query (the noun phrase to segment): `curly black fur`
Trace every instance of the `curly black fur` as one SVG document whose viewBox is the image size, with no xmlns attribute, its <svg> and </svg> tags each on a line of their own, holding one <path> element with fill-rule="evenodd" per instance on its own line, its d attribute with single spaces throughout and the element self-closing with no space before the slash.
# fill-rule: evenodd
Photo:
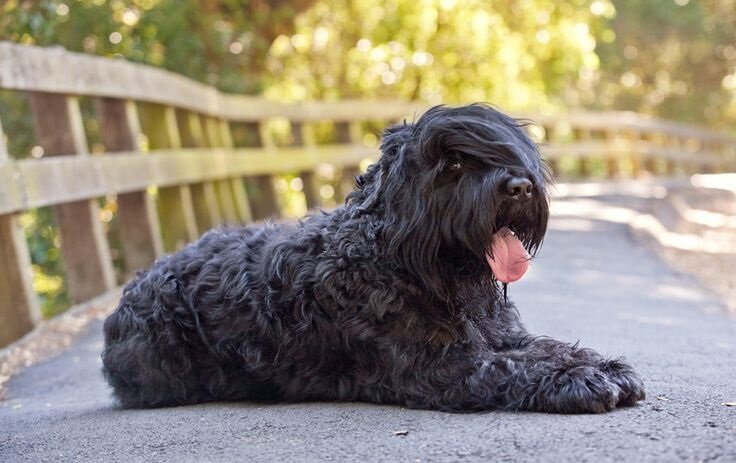
<svg viewBox="0 0 736 463">
<path fill-rule="evenodd" d="M 505 298 L 505 287 L 496 281 L 485 259 L 494 232 L 508 225 L 533 254 L 540 246 L 547 227 L 549 175 L 535 145 L 525 134 L 519 122 L 487 106 L 478 104 L 455 108 L 433 107 L 414 123 L 402 123 L 385 130 L 379 161 L 356 179 L 358 187 L 341 207 L 327 213 L 318 213 L 293 224 L 267 224 L 212 230 L 177 254 L 164 257 L 126 286 L 118 308 L 105 321 L 104 374 L 123 407 L 153 407 L 221 400 L 282 401 L 324 400 L 363 401 L 454 411 L 505 409 L 571 413 L 608 411 L 619 405 L 631 405 L 645 397 L 642 383 L 631 367 L 619 360 L 606 360 L 593 351 L 542 337 L 531 337 L 525 330 L 513 305 Z M 532 201 L 518 202 L 502 192 L 511 176 L 528 178 L 534 187 Z"/>
</svg>

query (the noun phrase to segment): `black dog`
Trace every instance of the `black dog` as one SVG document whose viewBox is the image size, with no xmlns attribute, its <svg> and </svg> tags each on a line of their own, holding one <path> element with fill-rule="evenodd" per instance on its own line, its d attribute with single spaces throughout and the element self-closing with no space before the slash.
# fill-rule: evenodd
<svg viewBox="0 0 736 463">
<path fill-rule="evenodd" d="M 525 134 L 519 122 L 487 106 L 476 104 L 467 107 L 433 107 L 413 124 L 404 123 L 385 130 L 381 159 L 356 179 L 358 187 L 342 206 L 331 212 L 312 215 L 295 224 L 272 224 L 212 230 L 177 254 L 163 258 L 127 286 L 118 308 L 105 322 L 104 373 L 122 407 L 152 407 L 220 400 L 282 401 L 325 400 L 364 401 L 452 411 L 503 409 L 570 413 L 603 412 L 644 399 L 643 383 L 625 362 L 603 359 L 598 353 L 547 338 L 530 336 L 521 324 L 515 307 L 505 298 L 505 283 L 520 278 L 542 241 L 547 225 L 549 175 L 533 142 Z"/>
</svg>

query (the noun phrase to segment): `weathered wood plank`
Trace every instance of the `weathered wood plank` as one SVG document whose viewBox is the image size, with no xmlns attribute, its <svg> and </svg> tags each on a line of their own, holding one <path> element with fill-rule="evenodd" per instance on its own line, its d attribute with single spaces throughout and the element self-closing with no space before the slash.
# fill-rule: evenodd
<svg viewBox="0 0 736 463">
<path fill-rule="evenodd" d="M 269 218 L 276 218 L 281 215 L 280 206 L 274 185 L 272 175 L 272 171 L 267 174 L 259 175 L 246 179 L 246 189 L 253 217 L 255 220 L 259 220 Z M 245 124 L 246 131 L 249 132 L 249 140 L 252 140 L 252 146 L 267 147 L 272 152 L 273 144 L 261 123 L 254 122 Z"/>
<path fill-rule="evenodd" d="M 600 154 L 596 152 L 590 152 L 587 156 L 583 156 L 578 158 L 578 175 L 585 177 L 589 177 L 591 170 L 591 158 Z M 574 130 L 576 140 L 583 142 L 589 142 L 592 138 L 590 129 L 586 128 L 582 128 L 576 127 Z"/>
<path fill-rule="evenodd" d="M 630 159 L 632 175 L 634 177 L 645 175 L 647 171 L 650 167 L 656 169 L 656 166 L 649 166 L 651 163 L 649 159 L 645 161 L 640 154 L 640 153 L 632 149 L 629 153 L 628 158 Z M 640 141 L 640 135 L 637 133 L 633 133 L 629 131 L 625 131 L 623 132 L 617 132 L 615 143 L 622 143 L 628 146 L 639 143 Z M 650 139 L 646 139 L 647 143 L 652 141 Z M 649 171 L 653 173 L 657 171 Z"/>
<path fill-rule="evenodd" d="M 660 119 L 632 112 L 614 111 L 591 112 L 593 111 L 562 114 L 526 114 L 518 116 L 535 122 L 543 126 L 565 123 L 574 128 L 604 131 L 608 130 L 633 131 L 642 134 L 650 132 L 658 132 L 685 137 L 734 143 L 734 136 L 695 126 Z"/>
<path fill-rule="evenodd" d="M 604 160 L 606 172 L 606 177 L 613 178 L 621 174 L 621 166 L 622 162 L 630 161 L 633 166 L 637 161 L 634 153 L 629 153 L 629 155 L 624 157 L 613 155 L 604 155 Z M 617 133 L 613 131 L 603 131 L 601 135 L 605 143 L 610 144 L 614 144 L 618 142 Z"/>
<path fill-rule="evenodd" d="M 643 140 L 636 140 L 621 144 L 611 144 L 601 140 L 591 140 L 586 142 L 566 143 L 558 143 L 542 146 L 541 150 L 545 157 L 556 158 L 566 156 L 577 158 L 589 157 L 591 153 L 595 153 L 599 156 L 625 156 L 633 152 L 639 153 L 642 159 L 657 158 L 681 161 L 692 158 L 692 153 L 679 146 L 666 146 L 654 144 Z M 702 156 L 705 162 L 710 164 L 719 162 L 717 153 L 703 151 Z"/>
<path fill-rule="evenodd" d="M 162 150 L 153 155 L 144 156 L 136 152 L 86 157 L 62 156 L 47 159 L 11 161 L 5 165 L 7 173 L 0 172 L 0 183 L 13 178 L 15 171 L 21 175 L 20 186 L 26 199 L 22 204 L 22 209 L 46 206 L 109 194 L 139 191 L 149 185 L 164 187 L 229 178 L 262 176 L 311 169 L 320 164 L 327 163 L 338 167 L 358 165 L 363 159 L 378 159 L 378 149 L 357 145 L 321 145 L 301 148 L 287 147 L 275 149 L 239 148 L 234 150 L 218 149 Z M 547 161 L 554 162 L 562 157 L 580 158 L 595 152 L 604 155 L 627 156 L 633 151 L 639 154 L 642 160 L 653 158 L 665 160 L 682 161 L 692 157 L 692 153 L 681 148 L 653 145 L 644 141 L 612 145 L 595 140 L 590 142 L 573 144 L 559 143 L 542 146 L 541 150 Z M 722 162 L 719 154 L 705 151 L 699 154 L 702 163 L 717 165 Z M 6 210 L 0 209 L 0 213 L 7 213 L 16 209 Z"/>
<path fill-rule="evenodd" d="M 540 145 L 540 147 L 550 146 L 548 145 L 555 143 L 556 135 L 555 128 L 554 124 L 542 126 L 544 132 L 544 136 L 543 141 Z M 555 159 L 548 157 L 550 156 L 543 155 L 543 159 L 547 164 L 552 173 L 556 178 L 561 176 L 560 166 L 559 163 L 559 159 Z"/>
<path fill-rule="evenodd" d="M 244 179 L 239 177 L 235 177 L 230 179 L 234 199 L 234 203 L 237 213 L 238 218 L 241 223 L 246 223 L 252 221 L 253 217 L 244 181 Z M 230 125 L 226 120 L 219 120 L 219 127 L 224 148 L 231 150 L 235 147 Z"/>
<path fill-rule="evenodd" d="M 352 121 L 379 120 L 398 120 L 419 115 L 427 106 L 420 102 L 346 100 L 334 102 L 308 102 L 297 104 L 283 104 L 256 97 L 223 94 L 213 88 L 167 71 L 122 60 L 97 57 L 79 53 L 68 52 L 59 47 L 43 48 L 0 42 L 0 88 L 67 94 L 109 97 L 155 103 L 182 108 L 231 121 L 256 122 L 274 117 L 283 117 L 299 122 L 330 120 Z M 642 132 L 656 131 L 688 138 L 699 138 L 706 141 L 734 143 L 733 137 L 710 130 L 662 120 L 628 112 L 610 112 L 600 113 L 583 112 L 563 115 L 541 114 L 519 115 L 545 125 L 565 121 L 573 126 L 590 130 L 629 129 Z"/>
<path fill-rule="evenodd" d="M 21 211 L 25 209 L 25 202 L 22 193 L 22 187 L 19 183 L 20 179 L 20 175 L 14 163 L 8 163 L 0 162 L 0 214 L 16 211 Z"/>
<path fill-rule="evenodd" d="M 322 203 L 319 189 L 320 187 L 314 172 L 310 170 L 299 171 L 299 175 L 303 184 L 303 193 L 305 197 L 306 203 L 308 209 L 315 209 L 320 207 Z M 308 142 L 306 134 L 306 127 L 304 123 L 298 122 L 291 122 L 292 146 L 305 146 Z"/>
<path fill-rule="evenodd" d="M 355 177 L 361 172 L 357 165 L 347 166 L 342 169 L 338 184 L 336 190 L 336 202 L 339 204 L 345 201 L 347 196 L 355 187 Z M 335 124 L 338 142 L 346 144 L 361 144 L 362 130 L 358 122 L 341 121 Z"/>
<path fill-rule="evenodd" d="M 2 123 L 0 120 L 0 214 L 23 209 L 23 201 L 17 181 L 19 176 L 15 169 L 14 165 L 7 162 L 9 158 L 2 127 Z"/>
<path fill-rule="evenodd" d="M 239 219 L 236 208 L 232 186 L 230 179 L 223 179 L 215 182 L 214 185 L 217 195 L 218 203 L 224 219 L 229 223 L 237 223 Z M 202 116 L 200 119 L 205 129 L 207 141 L 207 146 L 213 148 L 224 148 L 224 143 L 222 137 L 222 130 L 218 120 L 214 118 Z"/>
<path fill-rule="evenodd" d="M 695 154 L 690 153 L 682 159 L 678 160 L 678 159 L 669 158 L 665 159 L 665 168 L 668 175 L 676 175 L 679 170 L 687 172 L 689 162 Z M 667 136 L 658 138 L 657 141 L 671 149 L 673 151 L 678 151 L 682 149 L 682 139 L 677 136 L 669 135 Z"/>
<path fill-rule="evenodd" d="M 162 225 L 162 234 L 165 251 L 172 252 L 181 248 L 189 242 L 194 240 L 199 236 L 190 186 L 186 184 L 173 187 L 158 188 L 158 212 Z M 143 103 L 140 107 L 140 113 L 143 131 L 148 138 L 149 148 L 153 150 L 168 148 L 181 149 L 181 138 L 178 129 L 175 110 L 170 107 Z"/>
<path fill-rule="evenodd" d="M 28 333 L 40 318 L 40 311 L 37 298 L 32 285 L 31 264 L 27 242 L 17 214 L 0 215 L 0 317 L 2 321 L 0 325 L 0 348 Z M 5 143 L 1 120 L 0 122 L 0 167 L 8 161 L 9 157 Z"/>
<path fill-rule="evenodd" d="M 94 196 L 139 191 L 149 185 L 164 187 L 243 176 L 257 176 L 275 174 L 282 174 L 301 169 L 310 169 L 321 163 L 329 163 L 340 167 L 344 165 L 356 165 L 363 159 L 377 156 L 375 149 L 359 146 L 348 147 L 340 145 L 309 148 L 284 148 L 279 150 L 243 149 L 230 150 L 220 149 L 179 150 L 157 151 L 155 155 L 142 156 L 136 152 L 111 155 L 98 155 L 81 159 L 74 156 L 62 156 L 50 159 L 10 161 L 8 171 L 18 171 L 22 178 L 22 187 L 25 198 L 23 209 L 74 201 Z M 7 177 L 1 179 L 12 178 L 10 172 Z"/>
<path fill-rule="evenodd" d="M 80 201 L 58 205 L 53 208 L 61 239 L 61 251 L 66 271 L 70 296 L 73 302 L 82 302 L 113 288 L 116 283 L 106 235 L 99 217 L 99 210 L 96 199 L 86 199 Z M 43 148 L 46 156 L 55 156 L 76 153 L 80 157 L 87 157 L 89 152 L 77 98 L 61 95 L 30 92 L 29 96 L 39 143 Z"/>
<path fill-rule="evenodd" d="M 30 332 L 41 317 L 37 297 L 32 286 L 31 265 L 26 238 L 16 215 L 0 215 L 0 317 L 2 321 L 0 325 L 0 348 Z"/>
<path fill-rule="evenodd" d="M 191 191 L 195 216 L 198 228 L 200 234 L 222 223 L 222 217 L 214 184 L 211 182 L 208 181 L 191 184 L 190 187 Z M 177 111 L 177 114 L 183 116 L 179 127 L 184 147 L 207 147 L 207 142 L 199 115 L 190 111 Z"/>
<path fill-rule="evenodd" d="M 631 141 L 636 142 L 640 140 L 644 140 L 651 144 L 655 145 L 660 144 L 660 137 L 658 133 L 654 132 L 650 132 L 643 135 L 638 133 L 628 132 L 628 136 Z M 658 174 L 659 170 L 658 160 L 653 158 L 647 158 L 646 161 L 642 163 L 643 169 L 650 174 L 654 175 Z"/>
<path fill-rule="evenodd" d="M 236 209 L 230 179 L 225 180 L 218 180 L 214 184 L 218 200 L 218 204 L 223 212 L 223 216 L 226 222 L 232 224 L 240 222 Z"/>
<path fill-rule="evenodd" d="M 190 186 L 195 217 L 199 233 L 201 234 L 212 228 L 217 226 L 222 223 L 222 217 L 219 211 L 219 206 L 217 198 L 217 194 L 213 182 L 200 182 L 191 184 Z"/>
<path fill-rule="evenodd" d="M 256 97 L 222 94 L 216 89 L 167 71 L 118 59 L 110 59 L 66 51 L 60 47 L 44 48 L 19 45 L 7 42 L 0 42 L 0 88 L 127 99 L 187 109 L 196 112 L 234 121 L 256 122 L 273 117 L 286 117 L 293 120 L 329 120 L 336 117 L 346 120 L 358 120 L 403 117 L 416 111 L 422 104 L 391 101 L 372 101 L 358 104 L 354 101 L 324 102 L 311 102 L 299 104 L 283 104 Z"/>
<path fill-rule="evenodd" d="M 124 272 L 126 277 L 132 276 L 136 270 L 146 268 L 159 256 L 163 254 L 163 243 L 160 224 L 154 198 L 145 190 L 121 194 L 117 196 L 120 237 L 123 252 Z M 108 98 L 99 98 L 97 104 L 100 120 L 102 140 L 107 152 L 139 151 L 142 134 L 136 105 L 133 101 Z"/>
</svg>

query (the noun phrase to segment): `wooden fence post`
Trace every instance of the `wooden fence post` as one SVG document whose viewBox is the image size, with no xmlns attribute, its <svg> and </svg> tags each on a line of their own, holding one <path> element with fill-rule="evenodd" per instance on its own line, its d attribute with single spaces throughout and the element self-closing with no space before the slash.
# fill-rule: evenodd
<svg viewBox="0 0 736 463">
<path fill-rule="evenodd" d="M 237 215 L 241 223 L 246 223 L 252 221 L 253 217 L 243 179 L 237 177 L 229 180 L 231 185 Z M 234 143 L 229 122 L 221 118 L 218 122 L 223 147 L 230 150 L 234 150 Z"/>
<path fill-rule="evenodd" d="M 617 139 L 617 133 L 611 130 L 602 130 L 602 138 L 605 143 L 604 148 L 607 152 L 604 159 L 606 174 L 607 178 L 612 178 L 618 175 L 621 170 L 621 159 L 613 148 L 615 148 Z M 632 163 L 633 165 L 635 155 L 631 154 Z"/>
<path fill-rule="evenodd" d="M 589 153 L 588 155 L 584 154 L 579 158 L 578 162 L 578 166 L 579 170 L 578 175 L 582 177 L 589 177 L 591 170 L 590 164 L 591 164 L 589 156 L 593 153 Z M 589 129 L 583 128 L 578 129 L 574 130 L 575 138 L 579 141 L 587 142 L 591 140 L 591 133 Z"/>
<path fill-rule="evenodd" d="M 728 172 L 729 170 L 728 142 L 723 140 L 719 140 L 715 145 L 716 153 L 718 160 L 717 167 L 716 165 L 717 172 Z"/>
<path fill-rule="evenodd" d="M 358 120 L 351 122 L 335 122 L 338 142 L 345 144 L 360 143 L 362 134 L 362 129 Z M 347 196 L 355 187 L 355 178 L 360 172 L 359 167 L 347 167 L 342 170 L 336 194 L 336 201 L 339 205 L 344 202 Z"/>
<path fill-rule="evenodd" d="M 120 237 L 123 250 L 125 277 L 130 277 L 138 270 L 148 267 L 155 259 L 163 254 L 163 243 L 161 235 L 161 229 L 154 198 L 145 191 L 119 194 L 117 198 L 118 206 L 118 218 L 120 225 Z M 130 151 L 140 151 L 141 131 L 139 118 L 135 101 L 110 98 L 98 98 L 97 103 L 101 129 L 101 136 L 107 152 Z"/>
<path fill-rule="evenodd" d="M 646 151 L 650 142 L 649 138 L 642 137 L 638 131 L 629 129 L 624 129 L 619 135 L 630 157 L 631 163 L 631 174 L 632 178 L 636 178 L 642 176 L 651 166 L 649 162 L 649 156 Z M 650 132 L 647 137 L 652 134 Z"/>
<path fill-rule="evenodd" d="M 685 148 L 682 145 L 678 135 L 676 134 L 666 133 L 663 143 L 666 148 L 671 148 L 677 151 L 680 151 Z M 681 163 L 679 160 L 672 158 L 666 160 L 666 174 L 671 175 L 675 175 L 677 172 Z"/>
<path fill-rule="evenodd" d="M 721 152 L 722 168 L 723 172 L 736 171 L 736 144 L 733 140 L 729 140 L 723 144 L 722 150 Z"/>
<path fill-rule="evenodd" d="M 246 182 L 249 201 L 254 220 L 259 220 L 271 217 L 272 218 L 280 216 L 280 207 L 274 185 L 272 176 L 268 175 L 260 175 L 249 177 Z M 248 133 L 248 137 L 251 141 L 250 145 L 262 147 L 266 142 L 266 135 L 262 122 L 247 122 L 243 126 Z"/>
<path fill-rule="evenodd" d="M 165 252 L 173 252 L 182 247 L 187 243 L 194 240 L 198 237 L 198 232 L 191 191 L 189 185 L 180 185 L 169 187 L 161 187 L 158 191 L 158 207 L 159 215 L 162 225 L 162 234 Z M 140 105 L 140 113 L 143 132 L 148 136 L 149 150 L 182 148 L 174 108 L 149 103 Z"/>
<path fill-rule="evenodd" d="M 217 198 L 217 194 L 213 182 L 206 181 L 190 185 L 195 216 L 198 227 L 199 233 L 203 233 L 208 230 L 221 224 L 223 220 Z M 182 116 L 182 122 L 179 126 L 182 140 L 182 146 L 190 148 L 203 148 L 207 146 L 206 134 L 203 130 L 199 115 L 190 111 L 185 111 L 176 111 L 178 115 Z"/>
<path fill-rule="evenodd" d="M 99 215 L 99 208 L 96 198 L 57 205 L 53 207 L 61 239 L 61 251 L 64 261 L 70 295 L 73 302 L 78 303 L 88 300 L 115 287 L 115 277 L 106 236 Z M 46 156 L 71 155 L 88 156 L 89 152 L 77 97 L 46 93 L 29 92 L 32 114 L 33 112 L 39 142 Z"/>
<path fill-rule="evenodd" d="M 237 223 L 239 219 L 234 199 L 231 183 L 229 179 L 222 179 L 214 182 L 219 204 L 225 220 L 229 223 Z M 220 125 L 218 120 L 212 117 L 206 116 L 202 116 L 200 119 L 204 125 L 207 136 L 207 146 L 215 148 L 225 148 Z"/>
<path fill-rule="evenodd" d="M 308 209 L 315 209 L 320 207 L 322 203 L 317 179 L 313 171 L 301 171 L 299 175 L 303 183 L 303 191 Z M 309 141 L 306 135 L 306 127 L 304 123 L 291 121 L 292 146 L 306 146 Z"/>
<path fill-rule="evenodd" d="M 651 154 L 651 148 L 657 149 L 659 144 L 659 133 L 652 131 L 648 131 L 642 137 L 638 132 L 632 131 L 634 137 L 636 142 L 645 141 L 650 152 L 646 156 L 645 160 L 643 163 L 643 169 L 647 171 L 651 175 L 657 176 L 659 170 L 659 165 L 657 157 Z"/>
<path fill-rule="evenodd" d="M 556 178 L 561 175 L 560 168 L 559 160 L 555 156 L 550 158 L 545 158 L 547 164 L 552 172 L 553 176 Z M 549 145 L 554 143 L 555 133 L 554 129 L 554 125 L 547 125 L 543 126 L 544 134 L 544 145 Z"/>
<path fill-rule="evenodd" d="M 0 320 L 0 348 L 19 338 L 31 330 L 41 317 L 38 300 L 32 286 L 30 254 L 24 232 L 19 222 L 19 216 L 15 214 L 0 215 Z M 0 165 L 10 159 L 5 145 L 2 125 L 0 121 Z"/>
<path fill-rule="evenodd" d="M 699 152 L 695 154 L 700 162 L 698 166 L 698 172 L 711 174 L 719 171 L 719 159 L 712 159 L 718 157 L 719 147 L 717 141 L 707 141 L 701 140 L 701 146 Z"/>
</svg>

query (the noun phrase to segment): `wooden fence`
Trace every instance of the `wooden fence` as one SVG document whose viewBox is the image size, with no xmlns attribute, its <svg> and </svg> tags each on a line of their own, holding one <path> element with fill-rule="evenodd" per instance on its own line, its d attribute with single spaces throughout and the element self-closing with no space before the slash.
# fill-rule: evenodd
<svg viewBox="0 0 736 463">
<path fill-rule="evenodd" d="M 424 104 L 388 101 L 352 101 L 281 104 L 254 97 L 221 94 L 215 89 L 165 71 L 120 60 L 113 60 L 66 52 L 58 48 L 36 48 L 0 42 L 0 89 L 24 92 L 33 115 L 37 142 L 44 152 L 40 159 L 10 160 L 0 126 L 0 347 L 30 331 L 41 317 L 33 288 L 28 246 L 19 218 L 24 211 L 45 206 L 53 208 L 72 303 L 80 303 L 112 290 L 137 269 L 147 267 L 157 256 L 176 250 L 206 230 L 224 222 L 247 222 L 281 214 L 280 202 L 273 178 L 295 172 L 301 179 L 307 207 L 321 207 L 323 179 L 315 173 L 326 166 L 338 172 L 336 199 L 341 200 L 350 188 L 361 161 L 377 157 L 376 143 L 363 143 L 367 123 L 379 126 L 419 115 Z M 526 116 L 538 124 L 529 129 L 542 144 L 544 155 L 559 175 L 635 176 L 736 170 L 736 144 L 732 138 L 704 130 L 627 113 L 588 113 L 550 116 Z M 119 278 L 114 272 L 107 235 L 100 219 L 99 197 L 116 194 L 123 270 Z M 79 98 L 94 98 L 104 153 L 90 154 Z M 285 143 L 275 144 L 266 125 L 273 120 L 288 121 L 290 134 Z M 328 121 L 333 129 L 332 144 L 315 144 L 312 128 Z"/>
</svg>

